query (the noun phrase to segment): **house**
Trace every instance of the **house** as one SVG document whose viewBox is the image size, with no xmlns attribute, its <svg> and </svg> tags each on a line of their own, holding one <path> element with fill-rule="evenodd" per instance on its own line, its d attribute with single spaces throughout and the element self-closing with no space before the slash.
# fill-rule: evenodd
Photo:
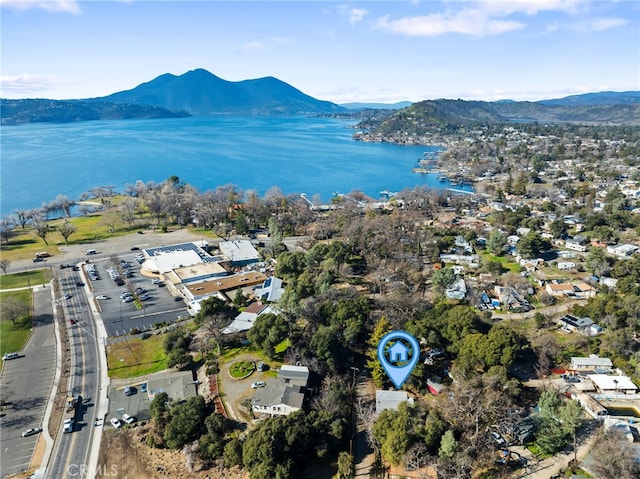
<svg viewBox="0 0 640 479">
<path fill-rule="evenodd" d="M 545 286 L 545 291 L 549 294 L 556 297 L 561 296 L 569 296 L 575 293 L 573 285 L 566 283 L 547 283 Z"/>
<path fill-rule="evenodd" d="M 637 393 L 638 388 L 631 380 L 628 376 L 617 376 L 602 374 L 594 374 L 589 376 L 589 378 L 593 383 L 597 391 L 603 394 L 624 394 L 628 395 Z"/>
<path fill-rule="evenodd" d="M 445 388 L 445 387 L 446 386 L 439 382 L 432 379 L 427 379 L 427 385 L 429 392 L 433 395 L 437 395 L 441 393 Z"/>
<path fill-rule="evenodd" d="M 279 415 L 288 415 L 294 412 L 302 409 L 305 403 L 305 395 L 301 386 L 295 385 L 287 385 L 283 381 L 275 380 L 267 381 L 265 386 L 261 388 L 257 388 L 252 399 L 252 410 L 255 414 L 272 416 Z"/>
<path fill-rule="evenodd" d="M 465 282 L 463 278 L 457 278 L 455 282 L 446 289 L 445 294 L 446 298 L 452 299 L 463 300 L 467 294 L 467 290 Z"/>
<path fill-rule="evenodd" d="M 596 296 L 597 292 L 596 288 L 589 284 L 584 282 L 580 282 L 573 285 L 574 291 L 575 296 L 581 299 L 586 299 Z"/>
<path fill-rule="evenodd" d="M 587 241 L 585 237 L 581 235 L 577 235 L 572 238 L 566 239 L 565 244 L 565 248 L 581 252 L 585 252 L 587 249 Z"/>
<path fill-rule="evenodd" d="M 270 306 L 257 301 L 252 303 L 248 306 L 240 313 L 235 317 L 231 324 L 222 330 L 222 334 L 230 334 L 247 331 L 251 328 L 258 317 L 263 314 L 274 313 Z"/>
<path fill-rule="evenodd" d="M 212 296 L 218 297 L 226 301 L 230 300 L 227 294 L 240 288 L 251 288 L 256 285 L 263 284 L 267 277 L 265 274 L 251 271 L 223 277 L 215 278 L 201 282 L 188 284 L 183 290 L 185 296 L 189 302 L 193 301 L 197 302 Z"/>
<path fill-rule="evenodd" d="M 600 358 L 597 354 L 592 354 L 588 357 L 571 357 L 570 368 L 573 371 L 580 373 L 592 373 L 609 374 L 613 369 L 613 362 L 608 358 Z"/>
<path fill-rule="evenodd" d="M 407 391 L 383 390 L 376 390 L 376 415 L 387 409 L 397 410 L 400 403 L 406 402 L 411 405 L 415 404 L 413 398 L 409 397 Z"/>
<path fill-rule="evenodd" d="M 282 279 L 275 277 L 270 277 L 266 280 L 265 280 L 261 287 L 257 287 L 254 291 L 254 296 L 264 301 L 271 302 L 278 302 L 284 292 L 284 288 L 282 286 L 283 282 Z"/>
<path fill-rule="evenodd" d="M 616 245 L 607 246 L 606 251 L 610 254 L 623 258 L 632 256 L 639 249 L 637 246 L 629 244 L 622 244 Z"/>
<path fill-rule="evenodd" d="M 584 317 L 580 318 L 568 314 L 560 318 L 559 322 L 562 328 L 568 331 L 573 332 L 587 332 L 591 326 L 594 323 L 592 319 L 588 317 Z"/>
<path fill-rule="evenodd" d="M 576 266 L 577 265 L 573 262 L 567 261 L 561 261 L 557 263 L 557 265 L 558 269 L 563 270 L 571 270 L 575 268 Z"/>
</svg>

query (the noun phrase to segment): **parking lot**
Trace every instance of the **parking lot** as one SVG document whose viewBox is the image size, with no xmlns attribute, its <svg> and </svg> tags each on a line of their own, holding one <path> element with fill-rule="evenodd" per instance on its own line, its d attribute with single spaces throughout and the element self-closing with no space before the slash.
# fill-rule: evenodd
<svg viewBox="0 0 640 479">
<path fill-rule="evenodd" d="M 128 334 L 135 328 L 139 330 L 151 329 L 155 323 L 163 322 L 170 323 L 188 315 L 186 306 L 180 297 L 171 295 L 169 289 L 155 278 L 143 276 L 140 271 L 140 265 L 135 258 L 136 252 L 107 258 L 83 265 L 83 275 L 91 285 L 93 292 L 93 298 L 101 314 L 108 336 L 112 337 Z M 131 296 L 122 296 L 127 292 Z"/>
</svg>

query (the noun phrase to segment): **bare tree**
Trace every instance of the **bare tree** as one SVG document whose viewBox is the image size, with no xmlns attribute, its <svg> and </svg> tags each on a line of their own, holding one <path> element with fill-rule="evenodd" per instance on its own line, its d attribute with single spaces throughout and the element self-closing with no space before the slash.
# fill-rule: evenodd
<svg viewBox="0 0 640 479">
<path fill-rule="evenodd" d="M 29 306 L 25 303 L 19 300 L 14 297 L 9 297 L 4 299 L 2 303 L 2 313 L 3 319 L 7 319 L 11 321 L 15 325 L 20 318 L 25 315 L 29 313 Z"/>
<path fill-rule="evenodd" d="M 0 259 L 0 268 L 6 276 L 7 272 L 7 268 L 8 269 L 10 264 L 10 260 L 6 259 Z"/>
<path fill-rule="evenodd" d="M 51 230 L 49 224 L 48 224 L 45 216 L 42 211 L 39 211 L 33 215 L 33 225 L 37 236 L 41 238 L 44 241 L 45 245 L 48 245 L 46 238 Z"/>
<path fill-rule="evenodd" d="M 68 238 L 73 234 L 76 232 L 76 227 L 72 224 L 65 220 L 63 224 L 60 226 L 58 230 L 60 234 L 63 238 L 66 244 L 68 245 Z"/>
<path fill-rule="evenodd" d="M 136 210 L 138 206 L 138 199 L 132 196 L 133 197 L 126 198 L 121 204 L 122 217 L 125 222 L 132 228 L 135 224 L 135 218 Z"/>
<path fill-rule="evenodd" d="M 14 211 L 14 216 L 20 225 L 23 230 L 25 229 L 26 225 L 31 219 L 32 215 L 32 211 L 30 210 L 18 209 Z"/>
<path fill-rule="evenodd" d="M 10 239 L 14 232 L 13 226 L 14 227 L 13 223 L 10 218 L 3 218 L 0 221 L 0 241 L 3 242 L 8 243 Z"/>
<path fill-rule="evenodd" d="M 603 479 L 640 478 L 640 464 L 637 460 L 637 454 L 632 444 L 628 443 L 622 431 L 613 427 L 605 431 L 601 431 L 599 440 L 596 441 L 590 455 L 593 460 L 589 467 L 589 472 L 593 473 L 596 477 Z"/>
</svg>

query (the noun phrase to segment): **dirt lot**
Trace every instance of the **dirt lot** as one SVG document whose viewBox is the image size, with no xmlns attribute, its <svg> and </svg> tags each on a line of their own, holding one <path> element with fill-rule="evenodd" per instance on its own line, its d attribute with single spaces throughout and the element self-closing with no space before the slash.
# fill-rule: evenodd
<svg viewBox="0 0 640 479">
<path fill-rule="evenodd" d="M 146 431 L 151 427 L 147 425 L 127 430 L 108 430 L 103 433 L 96 477 L 147 479 L 186 477 L 200 479 L 248 479 L 248 475 L 243 471 L 236 468 L 230 470 L 219 467 L 214 467 L 203 471 L 201 464 L 195 463 L 193 470 L 187 468 L 183 454 L 179 451 L 150 448 L 145 444 Z"/>
</svg>

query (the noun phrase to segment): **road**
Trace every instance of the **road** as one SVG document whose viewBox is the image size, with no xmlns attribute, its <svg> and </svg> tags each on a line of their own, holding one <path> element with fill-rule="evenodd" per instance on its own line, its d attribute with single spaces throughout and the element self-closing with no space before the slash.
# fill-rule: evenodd
<svg viewBox="0 0 640 479">
<path fill-rule="evenodd" d="M 33 332 L 19 358 L 5 363 L 0 384 L 3 400 L 8 401 L 8 406 L 0 421 L 1 434 L 0 439 L 0 478 L 29 469 L 37 441 L 42 439 L 38 435 L 22 438 L 21 433 L 28 428 L 47 428 L 43 421 L 46 406 L 53 384 L 56 361 L 56 347 L 53 322 L 53 312 L 51 302 L 51 288 L 38 286 L 34 291 L 34 323 Z"/>
<path fill-rule="evenodd" d="M 70 269 L 60 270 L 59 278 L 60 294 L 71 294 L 71 299 L 61 300 L 66 320 L 65 327 L 69 328 L 70 362 L 67 375 L 62 374 L 62 381 L 68 380 L 68 396 L 82 395 L 83 400 L 79 409 L 74 432 L 65 435 L 60 427 L 51 459 L 44 477 L 54 479 L 78 476 L 79 471 L 90 469 L 90 456 L 96 430 L 94 423 L 99 407 L 100 395 L 101 365 L 99 345 L 100 341 L 90 305 L 84 289 L 76 285 L 78 274 Z M 64 407 L 64 404 L 55 404 L 54 407 Z M 75 324 L 70 324 L 70 318 L 74 318 Z"/>
</svg>

